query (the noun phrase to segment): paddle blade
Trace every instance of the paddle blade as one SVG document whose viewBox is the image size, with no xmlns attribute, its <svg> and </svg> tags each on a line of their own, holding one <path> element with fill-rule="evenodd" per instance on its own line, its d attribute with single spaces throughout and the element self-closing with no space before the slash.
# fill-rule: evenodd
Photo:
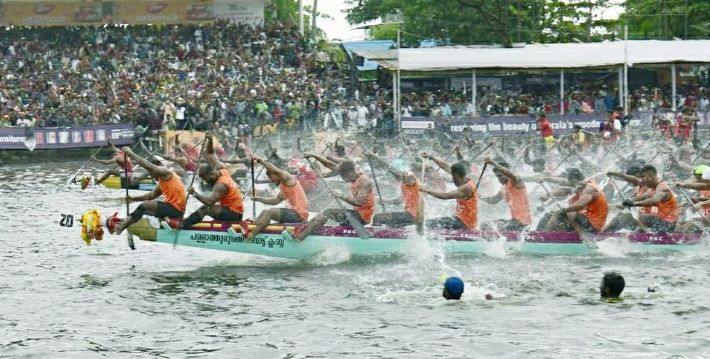
<svg viewBox="0 0 710 359">
<path fill-rule="evenodd" d="M 131 250 L 135 250 L 135 244 L 133 238 L 133 236 L 129 233 L 127 236 L 128 245 Z"/>
<path fill-rule="evenodd" d="M 350 212 L 346 211 L 345 213 L 348 220 L 348 221 L 355 230 L 358 235 L 361 239 L 367 239 L 372 238 L 370 234 L 362 223 L 351 214 Z"/>
</svg>

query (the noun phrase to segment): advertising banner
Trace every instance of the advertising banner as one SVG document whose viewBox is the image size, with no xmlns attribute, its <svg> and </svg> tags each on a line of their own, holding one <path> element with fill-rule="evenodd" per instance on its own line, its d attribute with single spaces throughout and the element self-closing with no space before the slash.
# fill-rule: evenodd
<svg viewBox="0 0 710 359">
<path fill-rule="evenodd" d="M 469 127 L 473 136 L 502 136 L 528 134 L 536 134 L 536 117 L 528 115 L 512 115 L 510 116 L 480 117 L 462 117 L 453 119 L 441 118 L 413 117 L 402 119 L 402 129 L 405 134 L 419 135 L 432 128 L 432 122 L 437 123 L 434 127 L 440 130 L 444 129 L 453 133 L 460 132 Z M 548 115 L 547 117 L 556 133 L 564 133 L 573 132 L 573 125 L 580 125 L 583 129 L 595 132 L 606 118 L 605 114 L 583 114 L 577 115 L 570 114 L 566 115 Z M 648 113 L 635 113 L 627 126 L 631 128 L 642 127 L 650 128 L 651 124 L 652 114 Z"/>
<path fill-rule="evenodd" d="M 104 23 L 104 16 L 102 2 L 84 2 L 80 1 L 66 2 L 49 2 L 3 2 L 1 6 L 0 12 L 3 18 L 2 23 L 7 25 L 24 26 L 55 26 L 78 25 L 95 25 Z"/>
<path fill-rule="evenodd" d="M 167 24 L 197 22 L 208 22 L 212 21 L 216 18 L 212 0 L 181 0 L 157 1 L 127 0 L 113 3 L 113 7 L 115 15 L 114 20 L 115 23 L 135 24 Z"/>
<path fill-rule="evenodd" d="M 264 21 L 264 0 L 242 0 L 238 1 L 230 0 L 214 0 L 214 8 L 215 12 L 219 18 L 227 19 L 236 23 L 244 23 L 254 25 L 262 24 Z"/>
<path fill-rule="evenodd" d="M 112 125 L 80 126 L 67 129 L 47 128 L 27 129 L 29 128 L 0 128 L 0 150 L 28 150 L 32 151 L 36 149 L 62 149 L 92 147 L 98 147 L 104 145 L 107 139 L 111 138 L 115 145 L 129 145 L 134 143 L 134 137 L 133 126 L 130 124 L 114 124 Z"/>
</svg>

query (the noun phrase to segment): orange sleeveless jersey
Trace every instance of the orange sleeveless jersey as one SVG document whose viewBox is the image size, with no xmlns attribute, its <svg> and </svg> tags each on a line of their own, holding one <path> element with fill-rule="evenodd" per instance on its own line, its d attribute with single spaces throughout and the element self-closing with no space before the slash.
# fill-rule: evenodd
<svg viewBox="0 0 710 359">
<path fill-rule="evenodd" d="M 293 186 L 288 186 L 282 181 L 279 186 L 281 192 L 286 199 L 288 203 L 290 208 L 297 212 L 301 218 L 305 221 L 307 221 L 309 213 L 308 212 L 308 201 L 304 191 L 299 181 L 295 180 L 296 184 Z"/>
<path fill-rule="evenodd" d="M 403 182 L 401 184 L 401 190 L 404 202 L 405 211 L 412 215 L 413 217 L 417 217 L 418 206 L 420 199 L 420 185 L 419 180 L 415 178 L 415 183 L 410 185 Z"/>
<path fill-rule="evenodd" d="M 509 206 L 512 218 L 526 225 L 530 225 L 532 221 L 530 213 L 526 188 L 517 188 L 514 184 L 513 180 L 509 179 L 505 186 L 505 199 Z"/>
<path fill-rule="evenodd" d="M 476 228 L 477 224 L 477 191 L 475 185 L 470 179 L 466 184 L 471 187 L 472 191 L 472 196 L 467 199 L 457 199 L 456 216 L 467 228 L 472 229 Z"/>
<path fill-rule="evenodd" d="M 578 213 L 586 217 L 595 229 L 600 230 L 604 227 L 608 212 L 608 203 L 603 192 L 594 181 L 589 180 L 585 182 L 596 191 L 595 199 L 589 203 L 581 210 Z M 568 200 L 570 205 L 578 201 L 582 194 L 578 193 Z"/>
<path fill-rule="evenodd" d="M 239 213 L 244 213 L 243 202 L 243 198 L 238 186 L 236 184 L 232 178 L 230 173 L 225 169 L 219 169 L 220 176 L 216 183 L 221 183 L 227 187 L 227 192 L 220 198 L 219 202 L 221 206 L 229 209 L 234 212 Z"/>
<path fill-rule="evenodd" d="M 652 211 L 650 214 L 658 217 L 662 220 L 666 222 L 677 222 L 679 214 L 679 209 L 676 196 L 672 191 L 670 191 L 671 197 L 669 200 L 659 203 L 652 207 Z M 655 195 L 656 190 L 658 186 L 652 190 L 652 195 Z M 662 181 L 659 185 L 664 183 Z"/>
<path fill-rule="evenodd" d="M 179 176 L 175 173 L 171 171 L 171 176 L 169 180 L 164 180 L 159 177 L 158 184 L 166 203 L 170 204 L 181 212 L 184 212 L 186 204 L 186 195 L 185 188 Z"/>
<path fill-rule="evenodd" d="M 375 202 L 375 196 L 374 191 L 371 190 L 367 195 L 366 201 L 362 205 L 358 207 L 354 206 L 354 210 L 358 212 L 366 224 L 370 222 L 374 212 Z M 361 181 L 365 176 L 361 173 L 358 177 L 356 181 L 351 184 L 351 193 L 354 198 L 358 198 L 358 187 Z"/>
<path fill-rule="evenodd" d="M 642 214 L 652 214 L 652 207 L 640 207 L 639 209 L 639 213 Z M 636 196 L 641 195 L 647 191 L 647 188 L 644 186 L 642 185 L 637 188 L 635 195 Z"/>
</svg>

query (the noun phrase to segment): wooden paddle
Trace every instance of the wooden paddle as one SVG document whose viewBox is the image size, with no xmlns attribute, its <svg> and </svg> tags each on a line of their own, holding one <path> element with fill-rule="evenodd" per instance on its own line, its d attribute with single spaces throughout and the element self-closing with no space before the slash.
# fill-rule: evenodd
<svg viewBox="0 0 710 359">
<path fill-rule="evenodd" d="M 634 220 L 639 226 L 640 227 L 642 232 L 648 232 L 648 228 L 639 219 L 634 216 L 632 210 L 631 212 L 631 208 L 627 208 L 631 214 L 631 215 Z M 610 176 L 610 183 L 611 181 L 613 187 L 618 191 L 624 201 L 628 199 L 627 198 L 624 193 L 618 186 L 613 177 Z"/>
<path fill-rule="evenodd" d="M 129 192 L 130 184 L 131 180 L 128 173 L 127 159 L 127 155 L 124 151 L 124 172 L 126 179 L 126 186 L 125 190 L 126 200 L 126 221 L 130 216 L 130 211 L 128 197 L 129 199 Z M 135 250 L 135 244 L 132 235 L 129 230 L 126 230 L 127 235 L 127 239 L 128 245 L 130 249 Z"/>
<path fill-rule="evenodd" d="M 187 204 L 190 197 L 189 191 L 186 197 L 185 210 L 182 214 L 177 228 L 175 229 L 175 233 L 173 241 L 173 248 L 175 248 L 177 244 L 178 234 L 182 227 L 185 215 L 185 211 L 187 210 Z M 207 137 L 202 141 L 200 152 L 197 159 L 195 163 L 199 164 L 203 154 L 205 145 L 207 141 Z M 193 173 L 190 184 L 188 188 L 193 186 L 196 177 L 199 171 L 199 167 Z"/>
<path fill-rule="evenodd" d="M 700 212 L 698 208 L 696 208 L 691 199 L 687 193 L 683 188 L 679 187 L 677 187 L 680 192 L 682 193 L 685 198 L 690 204 L 694 211 L 702 218 L 703 218 L 708 225 L 710 225 L 710 218 L 707 217 Z"/>
<path fill-rule="evenodd" d="M 372 173 L 373 178 L 380 202 L 382 206 L 383 210 L 383 212 L 386 212 L 386 206 L 381 194 L 379 185 L 377 180 L 375 171 L 373 166 L 369 157 L 367 157 L 367 160 Z"/>
<path fill-rule="evenodd" d="M 349 210 L 345 208 L 341 201 L 336 197 L 336 193 L 334 191 L 326 181 L 323 177 L 320 171 L 317 166 L 316 167 L 308 157 L 307 160 L 311 168 L 315 171 L 318 177 L 335 200 L 340 209 L 343 211 L 348 221 L 355 230 L 360 238 L 367 239 L 371 237 L 370 233 L 367 230 L 362 223 L 351 214 Z"/>
<path fill-rule="evenodd" d="M 585 245 L 586 245 L 591 249 L 595 250 L 599 247 L 594 240 L 587 233 L 583 231 L 581 227 L 572 219 L 567 218 L 565 213 L 561 213 L 567 221 L 573 228 Z M 540 183 L 540 185 L 546 192 L 550 198 L 554 198 L 550 192 L 544 184 L 545 183 Z M 562 211 L 563 209 L 559 203 L 555 202 L 558 208 Z"/>
<path fill-rule="evenodd" d="M 104 148 L 105 145 L 101 145 L 95 152 L 94 151 L 88 160 L 71 176 L 69 178 L 67 181 L 66 185 L 68 186 L 72 184 L 72 183 L 76 183 L 76 175 L 80 173 L 91 161 L 95 155 L 99 153 L 100 150 Z"/>
<path fill-rule="evenodd" d="M 479 176 L 476 186 L 476 190 L 478 193 L 480 183 L 488 165 L 488 163 L 485 163 L 483 168 Z"/>
<path fill-rule="evenodd" d="M 253 213 L 252 217 L 255 221 L 256 217 L 256 201 L 253 200 L 256 196 L 255 187 L 255 173 L 254 166 L 255 162 L 253 158 L 251 160 L 251 170 L 252 188 L 252 213 Z"/>
</svg>

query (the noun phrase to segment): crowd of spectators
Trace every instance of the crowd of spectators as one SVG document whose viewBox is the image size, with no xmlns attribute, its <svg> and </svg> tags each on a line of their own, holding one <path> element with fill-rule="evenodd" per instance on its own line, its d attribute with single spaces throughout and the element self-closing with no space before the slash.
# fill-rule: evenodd
<svg viewBox="0 0 710 359">
<path fill-rule="evenodd" d="M 296 29 L 278 24 L 255 26 L 218 21 L 208 25 L 73 27 L 65 28 L 17 28 L 0 30 L 0 69 L 4 75 L 0 80 L 0 126 L 48 126 L 66 127 L 91 124 L 131 122 L 141 129 L 156 131 L 165 128 L 202 130 L 215 127 L 236 132 L 241 128 L 278 123 L 286 127 L 322 125 L 326 120 L 331 127 L 346 126 L 351 123 L 364 127 L 372 126 L 385 115 L 385 92 L 375 92 L 366 101 L 355 92 L 348 94 L 345 71 L 330 60 L 328 55 L 303 39 Z"/>
<path fill-rule="evenodd" d="M 559 86 L 513 86 L 501 89 L 480 88 L 477 95 L 475 114 L 486 115 L 555 114 L 560 112 Z M 449 117 L 468 116 L 474 113 L 474 106 L 469 92 L 451 90 L 447 91 L 435 90 L 437 91 L 418 91 L 402 94 L 402 116 Z M 563 104 L 564 113 L 585 114 L 606 114 L 620 106 L 618 98 L 618 88 L 602 84 L 595 88 L 589 87 L 582 88 L 575 86 L 567 90 Z M 670 89 L 664 87 L 654 88 L 640 87 L 629 92 L 630 110 L 635 111 L 653 112 L 672 109 Z M 678 88 L 676 101 L 678 111 L 690 109 L 699 114 L 707 114 L 710 109 L 709 91 L 696 85 L 684 85 Z"/>
<path fill-rule="evenodd" d="M 390 87 L 375 83 L 350 84 L 346 68 L 332 61 L 327 54 L 300 36 L 295 28 L 276 23 L 263 26 L 255 26 L 218 21 L 203 25 L 129 26 L 0 29 L 0 127 L 14 126 L 63 127 L 104 123 L 133 123 L 141 133 L 169 128 L 202 130 L 214 128 L 236 135 L 255 130 L 262 124 L 280 124 L 284 129 L 314 127 L 364 129 L 395 127 Z M 553 84 L 520 85 L 497 90 L 480 89 L 475 113 L 487 115 L 555 113 L 559 111 L 559 89 Z M 419 116 L 452 117 L 474 114 L 469 91 L 415 91 L 401 95 L 402 117 Z M 590 84 L 571 88 L 564 104 L 565 113 L 605 113 L 618 106 L 618 90 L 611 85 Z M 671 108 L 669 89 L 638 88 L 631 92 L 631 108 L 650 111 Z M 697 86 L 681 85 L 678 99 L 679 109 L 688 108 L 706 114 L 710 108 L 707 91 Z"/>
</svg>

